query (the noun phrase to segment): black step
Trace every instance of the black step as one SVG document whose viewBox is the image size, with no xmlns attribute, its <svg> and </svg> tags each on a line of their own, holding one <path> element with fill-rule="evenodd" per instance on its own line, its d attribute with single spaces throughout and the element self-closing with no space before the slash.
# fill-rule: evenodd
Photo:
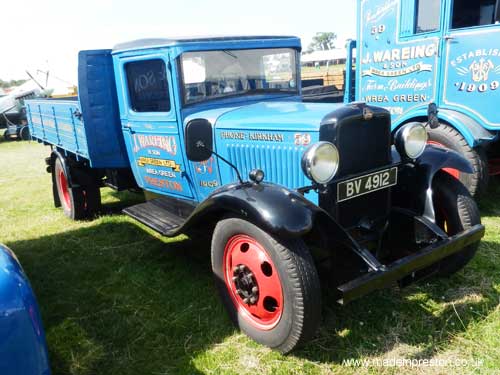
<svg viewBox="0 0 500 375">
<path fill-rule="evenodd" d="M 186 221 L 196 206 L 188 202 L 177 199 L 165 197 L 151 200 L 147 202 L 138 204 L 124 209 L 123 212 L 128 215 L 149 227 L 163 235 L 168 236 L 176 235 L 178 231 Z"/>
</svg>

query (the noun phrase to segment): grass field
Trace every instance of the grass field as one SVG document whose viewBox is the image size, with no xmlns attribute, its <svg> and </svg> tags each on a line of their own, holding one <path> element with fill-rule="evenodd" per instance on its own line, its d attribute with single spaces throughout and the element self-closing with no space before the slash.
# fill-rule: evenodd
<svg viewBox="0 0 500 375">
<path fill-rule="evenodd" d="M 164 239 L 120 213 L 121 208 L 142 199 L 132 194 L 117 194 L 107 189 L 103 191 L 104 212 L 97 220 L 86 222 L 72 222 L 52 205 L 50 182 L 43 160 L 50 150 L 33 142 L 0 142 L 0 216 L 1 222 L 0 241 L 13 249 L 19 257 L 37 295 L 47 335 L 51 365 L 55 374 L 277 374 L 349 374 L 382 373 L 387 374 L 434 373 L 438 374 L 467 373 L 500 374 L 500 184 L 495 182 L 481 207 L 487 234 L 476 257 L 466 269 L 450 279 L 435 279 L 401 290 L 396 288 L 372 294 L 345 307 L 337 306 L 328 293 L 324 293 L 323 320 L 317 337 L 305 347 L 285 357 L 254 343 L 233 328 L 218 300 L 210 271 L 208 245 L 182 236 L 172 239 Z M 378 366 L 384 359 L 389 365 L 401 359 L 438 361 L 441 366 Z M 347 365 L 349 360 L 372 361 L 365 366 Z"/>
</svg>

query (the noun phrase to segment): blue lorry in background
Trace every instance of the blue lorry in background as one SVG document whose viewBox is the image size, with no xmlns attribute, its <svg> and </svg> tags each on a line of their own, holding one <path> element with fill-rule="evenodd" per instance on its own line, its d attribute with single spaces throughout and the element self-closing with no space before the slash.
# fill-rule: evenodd
<svg viewBox="0 0 500 375">
<path fill-rule="evenodd" d="M 408 123 L 392 136 L 389 111 L 361 103 L 348 104 L 306 103 L 302 100 L 299 70 L 301 45 L 299 38 L 282 36 L 242 36 L 140 40 L 119 44 L 114 49 L 79 52 L 79 97 L 71 100 L 41 99 L 25 101 L 32 138 L 52 148 L 46 163 L 51 176 L 54 202 L 70 219 L 88 219 L 99 213 L 101 187 L 145 191 L 146 201 L 126 208 L 123 212 L 165 236 L 206 232 L 211 236 L 212 269 L 218 291 L 232 321 L 254 340 L 285 353 L 314 336 L 321 317 L 321 293 L 319 271 L 331 276 L 337 301 L 344 304 L 369 292 L 398 282 L 402 286 L 432 274 L 448 275 L 460 270 L 473 258 L 484 232 L 477 207 L 464 185 L 440 170 L 448 167 L 472 174 L 471 163 L 454 151 L 427 144 L 427 129 L 419 122 Z M 435 123 L 435 111 L 429 110 L 429 122 Z"/>
<path fill-rule="evenodd" d="M 349 43 L 347 71 L 345 101 L 357 100 L 382 106 L 390 111 L 394 130 L 411 121 L 425 122 L 427 104 L 433 102 L 438 105 L 440 126 L 429 130 L 429 141 L 443 145 L 461 153 L 473 164 L 474 172 L 471 176 L 452 169 L 447 171 L 461 180 L 473 194 L 481 193 L 487 185 L 489 175 L 500 174 L 499 162 L 498 131 L 500 127 L 500 112 L 496 106 L 500 101 L 500 49 L 496 40 L 500 35 L 500 2 L 493 0 L 359 0 L 357 18 L 357 40 Z M 354 74 L 352 67 L 354 54 L 359 62 Z M 353 83 L 351 74 L 356 75 Z"/>
</svg>

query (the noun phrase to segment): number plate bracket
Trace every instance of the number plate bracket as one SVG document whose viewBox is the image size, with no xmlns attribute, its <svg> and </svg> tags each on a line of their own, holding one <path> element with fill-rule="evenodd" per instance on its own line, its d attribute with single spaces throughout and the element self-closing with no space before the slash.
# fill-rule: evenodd
<svg viewBox="0 0 500 375">
<path fill-rule="evenodd" d="M 397 184 L 397 176 L 398 168 L 396 167 L 386 169 L 361 176 L 337 183 L 337 202 L 341 202 L 373 192 L 393 186 Z"/>
</svg>

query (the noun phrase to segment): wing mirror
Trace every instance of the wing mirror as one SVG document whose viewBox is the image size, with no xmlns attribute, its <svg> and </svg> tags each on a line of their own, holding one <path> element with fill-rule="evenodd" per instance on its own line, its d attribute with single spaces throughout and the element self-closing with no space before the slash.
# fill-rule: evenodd
<svg viewBox="0 0 500 375">
<path fill-rule="evenodd" d="M 193 119 L 186 124 L 185 133 L 186 155 L 189 160 L 195 162 L 201 162 L 209 159 L 213 152 L 213 144 L 212 125 L 207 119 Z"/>
</svg>

